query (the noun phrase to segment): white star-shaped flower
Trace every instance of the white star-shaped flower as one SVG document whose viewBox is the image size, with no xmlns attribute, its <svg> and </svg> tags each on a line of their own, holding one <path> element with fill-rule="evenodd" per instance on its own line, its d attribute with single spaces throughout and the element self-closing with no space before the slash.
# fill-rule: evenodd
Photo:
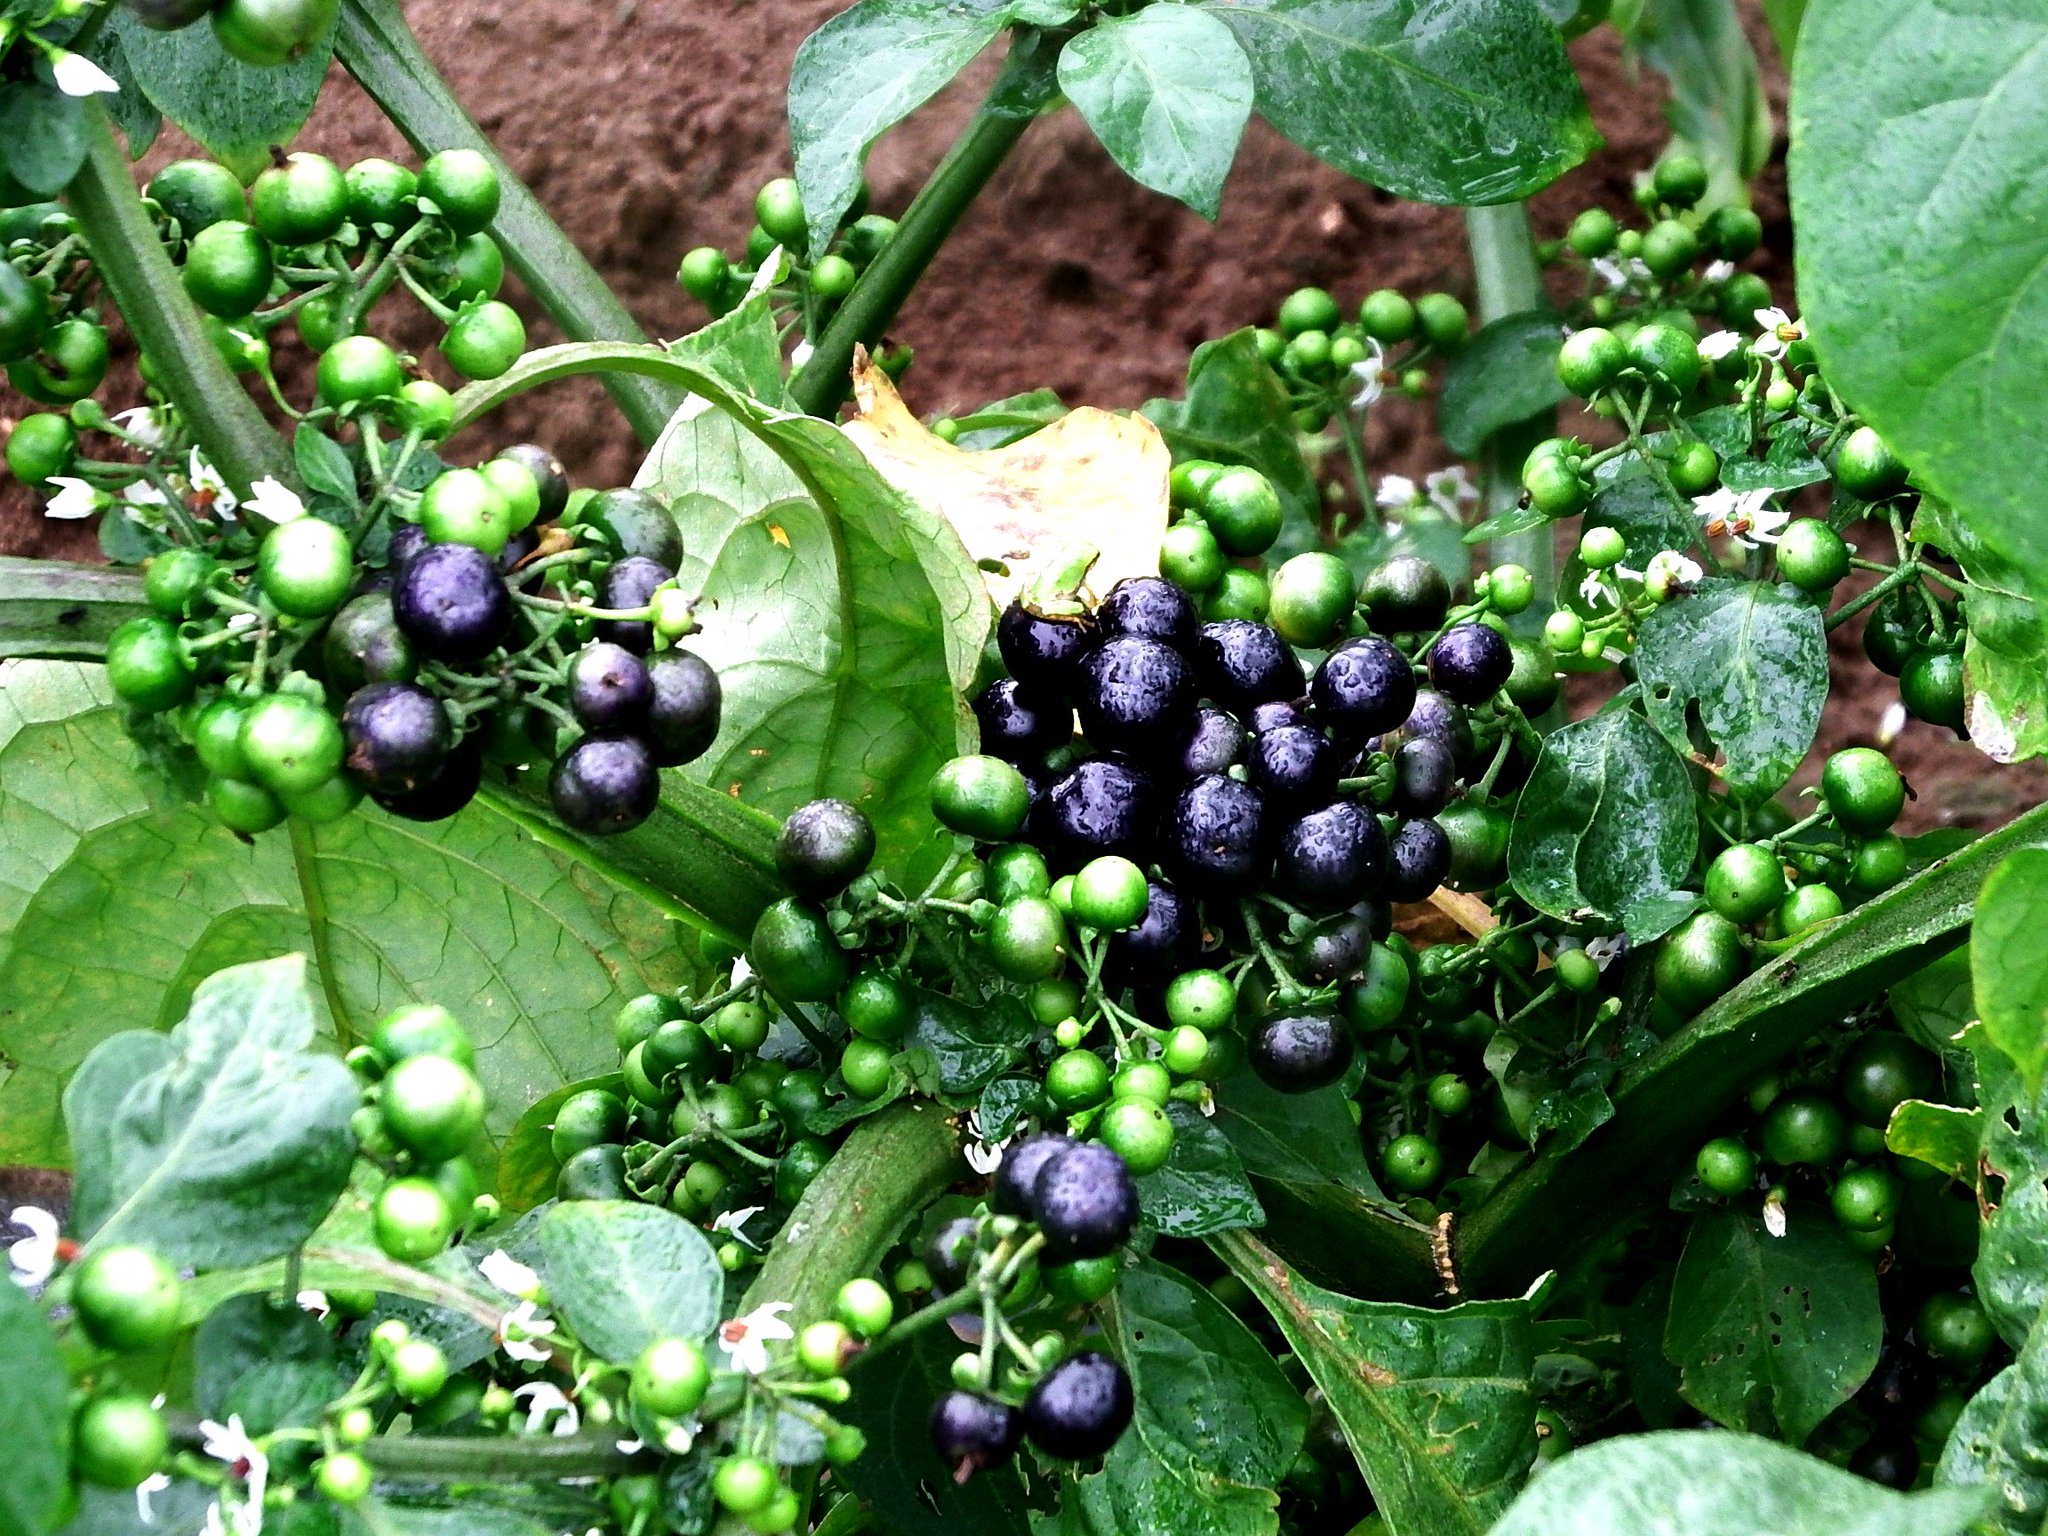
<svg viewBox="0 0 2048 1536">
<path fill-rule="evenodd" d="M 138 445 L 147 448 L 161 447 L 167 438 L 167 426 L 163 411 L 155 407 L 144 406 L 132 408 L 116 414 L 110 420 Z"/>
<path fill-rule="evenodd" d="M 151 1500 L 154 1495 L 171 1487 L 171 1479 L 166 1473 L 158 1472 L 151 1474 L 135 1487 L 135 1495 L 138 1519 L 142 1524 L 154 1524 Z"/>
<path fill-rule="evenodd" d="M 1734 330 L 1722 330 L 1710 334 L 1699 341 L 1696 350 L 1703 359 L 1709 361 L 1718 361 L 1737 351 L 1742 345 L 1742 337 Z"/>
<path fill-rule="evenodd" d="M 9 1218 L 12 1225 L 27 1230 L 30 1236 L 13 1241 L 8 1250 L 9 1263 L 15 1282 L 30 1290 L 38 1289 L 46 1283 L 56 1260 L 60 1228 L 57 1218 L 50 1212 L 35 1206 L 21 1205 L 14 1208 Z"/>
<path fill-rule="evenodd" d="M 281 524 L 307 516 L 308 512 L 302 500 L 291 490 L 273 477 L 265 477 L 253 486 L 251 496 L 241 509 L 275 524 Z"/>
<path fill-rule="evenodd" d="M 196 447 L 190 451 L 187 478 L 191 495 L 199 500 L 217 515 L 225 518 L 232 517 L 238 504 L 238 499 L 221 474 L 203 458 Z"/>
<path fill-rule="evenodd" d="M 1386 381 L 1384 365 L 1385 349 L 1378 340 L 1366 339 L 1367 356 L 1350 367 L 1349 374 L 1358 385 L 1351 398 L 1352 409 L 1360 411 L 1366 410 L 1384 394 Z"/>
<path fill-rule="evenodd" d="M 552 1383 L 530 1382 L 513 1390 L 514 1401 L 523 1400 L 527 1403 L 526 1433 L 537 1433 L 547 1422 L 550 1415 L 555 1415 L 552 1433 L 558 1437 L 576 1434 L 580 1424 L 580 1414 L 574 1402 Z"/>
<path fill-rule="evenodd" d="M 765 1208 L 758 1206 L 738 1208 L 726 1212 L 715 1218 L 711 1224 L 710 1231 L 714 1233 L 728 1232 L 750 1248 L 755 1246 L 747 1238 L 743 1230 L 745 1224 Z"/>
<path fill-rule="evenodd" d="M 300 1309 L 322 1319 L 329 1315 L 331 1308 L 329 1300 L 325 1292 L 318 1289 L 308 1288 L 299 1291 L 294 1299 Z"/>
<path fill-rule="evenodd" d="M 1625 935 L 1598 936 L 1587 941 L 1582 950 L 1603 973 L 1614 960 L 1626 954 L 1629 944 Z"/>
<path fill-rule="evenodd" d="M 1660 602 L 1665 600 L 1678 588 L 1692 585 L 1703 578 L 1703 570 L 1697 563 L 1674 551 L 1665 550 L 1652 556 L 1641 577 L 1646 591 Z"/>
<path fill-rule="evenodd" d="M 1579 597 L 1589 607 L 1598 607 L 1603 601 L 1620 607 L 1620 600 L 1609 584 L 1607 573 L 1603 571 L 1591 571 L 1583 578 L 1578 588 Z"/>
<path fill-rule="evenodd" d="M 102 93 L 118 93 L 120 84 L 89 58 L 81 54 L 60 50 L 53 55 L 52 65 L 55 82 L 64 95 L 83 98 Z"/>
<path fill-rule="evenodd" d="M 1724 259 L 1719 259 L 1709 263 L 1703 272 L 1704 280 L 1709 283 L 1719 283 L 1724 282 L 1735 273 L 1734 262 Z"/>
<path fill-rule="evenodd" d="M 91 517 L 102 509 L 107 499 L 95 488 L 82 479 L 66 476 L 52 476 L 48 483 L 59 488 L 56 494 L 48 499 L 44 509 L 46 517 L 62 520 L 75 520 Z"/>
<path fill-rule="evenodd" d="M 499 1332 L 499 1341 L 504 1353 L 512 1359 L 530 1363 L 546 1362 L 552 1352 L 545 1340 L 556 1331 L 556 1323 L 539 1315 L 535 1301 L 524 1300 L 503 1318 Z"/>
<path fill-rule="evenodd" d="M 1383 509 L 1406 507 L 1420 500 L 1420 493 L 1414 481 L 1408 477 L 1396 474 L 1389 474 L 1382 477 L 1375 498 L 1377 505 Z"/>
<path fill-rule="evenodd" d="M 1596 258 L 1590 264 L 1591 271 L 1611 290 L 1622 290 L 1639 283 L 1646 283 L 1651 275 L 1648 266 L 1638 257 Z"/>
<path fill-rule="evenodd" d="M 1726 536 L 1746 548 L 1776 541 L 1780 531 L 1790 519 L 1790 513 L 1768 506 L 1774 491 L 1768 487 L 1745 491 L 1734 491 L 1724 487 L 1694 501 L 1694 512 L 1702 521 L 1704 532 L 1709 536 Z"/>
<path fill-rule="evenodd" d="M 480 1260 L 477 1267 L 482 1276 L 501 1292 L 521 1300 L 536 1301 L 544 1295 L 539 1277 L 533 1269 L 515 1260 L 500 1248 Z"/>
<path fill-rule="evenodd" d="M 257 1536 L 263 1522 L 263 1504 L 269 1465 L 266 1452 L 247 1433 L 239 1415 L 231 1415 L 225 1424 L 203 1419 L 199 1426 L 204 1454 L 227 1464 L 230 1479 L 240 1479 L 243 1485 L 242 1493 L 226 1516 L 236 1536 Z"/>
<path fill-rule="evenodd" d="M 1002 1162 L 1005 1143 L 990 1144 L 978 1141 L 968 1142 L 963 1151 L 963 1155 L 970 1168 L 979 1175 L 986 1176 L 993 1174 Z"/>
<path fill-rule="evenodd" d="M 1753 318 L 1763 333 L 1753 345 L 1752 350 L 1759 355 L 1773 359 L 1782 357 L 1791 343 L 1804 339 L 1806 333 L 1803 324 L 1778 307 L 1769 307 L 1754 311 Z"/>
<path fill-rule="evenodd" d="M 793 1309 L 790 1302 L 770 1302 L 743 1316 L 721 1324 L 718 1331 L 718 1342 L 732 1369 L 750 1375 L 761 1375 L 769 1369 L 768 1343 L 789 1341 L 795 1337 L 794 1332 L 780 1315 Z"/>
<path fill-rule="evenodd" d="M 1459 515 L 1463 506 L 1477 502 L 1480 493 L 1463 467 L 1453 465 L 1426 475 L 1424 485 L 1430 499 L 1439 507 L 1453 516 Z"/>
</svg>

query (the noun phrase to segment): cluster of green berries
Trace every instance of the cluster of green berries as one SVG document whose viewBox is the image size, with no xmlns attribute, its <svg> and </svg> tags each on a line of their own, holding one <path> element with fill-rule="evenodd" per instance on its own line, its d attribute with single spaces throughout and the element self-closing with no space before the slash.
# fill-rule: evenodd
<svg viewBox="0 0 2048 1536">
<path fill-rule="evenodd" d="M 1449 293 L 1431 292 L 1412 299 L 1394 289 L 1378 289 L 1363 297 L 1354 319 L 1346 320 L 1336 299 L 1325 288 L 1307 287 L 1292 292 L 1280 305 L 1272 325 L 1254 331 L 1259 353 L 1284 381 L 1294 406 L 1296 425 L 1306 433 L 1322 432 L 1334 415 L 1391 388 L 1415 398 L 1427 393 L 1430 361 L 1455 354 L 1468 339 L 1469 317 L 1463 304 Z"/>
</svg>

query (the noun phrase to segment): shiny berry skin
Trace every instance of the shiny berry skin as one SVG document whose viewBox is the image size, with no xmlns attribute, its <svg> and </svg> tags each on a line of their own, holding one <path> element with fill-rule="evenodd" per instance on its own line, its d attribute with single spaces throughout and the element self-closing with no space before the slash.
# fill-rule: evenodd
<svg viewBox="0 0 2048 1536">
<path fill-rule="evenodd" d="M 1134 766 L 1110 758 L 1085 759 L 1050 788 L 1034 814 L 1034 839 L 1056 862 L 1079 863 L 1098 855 L 1114 853 L 1145 863 L 1155 830 L 1156 797 L 1150 776 Z"/>
<path fill-rule="evenodd" d="M 1161 830 L 1162 857 L 1176 881 L 1203 895 L 1236 895 L 1255 886 L 1266 862 L 1266 809 L 1262 795 L 1248 784 L 1218 774 L 1196 780 L 1180 792 L 1166 813 Z"/>
<path fill-rule="evenodd" d="M 1327 1015 L 1304 1014 L 1275 1017 L 1261 1024 L 1251 1039 L 1248 1054 L 1253 1071 L 1270 1086 L 1285 1093 L 1307 1092 L 1338 1081 L 1349 1066 L 1354 1052 L 1351 1037 L 1342 1024 Z"/>
<path fill-rule="evenodd" d="M 1300 811 L 1325 802 L 1334 794 L 1343 756 L 1338 749 L 1320 730 L 1306 724 L 1285 726 L 1253 735 L 1245 759 L 1250 783 L 1276 812 Z"/>
<path fill-rule="evenodd" d="M 1021 1409 L 1025 1433 L 1037 1449 L 1054 1458 L 1083 1461 L 1104 1454 L 1113 1446 L 1130 1423 L 1135 1408 L 1131 1381 L 1120 1362 L 1093 1350 L 1076 1353 L 1051 1368 L 1034 1386 Z"/>
<path fill-rule="evenodd" d="M 1106 973 L 1114 983 L 1163 984 L 1192 961 L 1197 947 L 1198 923 L 1191 903 L 1172 887 L 1156 882 L 1148 882 L 1146 914 L 1136 926 L 1112 935 L 1107 948 Z"/>
<path fill-rule="evenodd" d="M 1014 763 L 1034 762 L 1071 740 L 1074 719 L 1070 706 L 1050 695 L 1039 695 L 1014 678 L 997 679 L 974 700 L 973 709 L 979 726 L 982 751 Z"/>
<path fill-rule="evenodd" d="M 1259 734 L 1284 728 L 1311 724 L 1309 715 L 1294 701 L 1274 701 L 1255 706 L 1244 718 L 1252 734 Z"/>
<path fill-rule="evenodd" d="M 1288 826 L 1281 835 L 1275 861 L 1276 879 L 1287 896 L 1314 911 L 1336 911 L 1376 893 L 1388 856 L 1388 845 L 1375 814 L 1353 802 L 1340 802 L 1308 813 Z"/>
<path fill-rule="evenodd" d="M 1302 668 L 1293 651 L 1270 626 L 1245 619 L 1225 619 L 1202 625 L 1193 650 L 1199 688 L 1203 695 L 1240 714 L 1260 703 L 1300 697 L 1304 687 Z"/>
<path fill-rule="evenodd" d="M 1126 1244 L 1135 1229 L 1140 1211 L 1137 1187 L 1123 1159 L 1101 1143 L 1081 1143 L 1056 1155 L 1043 1165 L 1033 1193 L 1048 1255 L 1057 1262 L 1104 1256 Z"/>
<path fill-rule="evenodd" d="M 640 657 L 620 646 L 599 640 L 585 647 L 571 659 L 568 672 L 569 705 L 578 723 L 591 732 L 633 727 L 644 716 L 653 698 L 653 681 Z"/>
<path fill-rule="evenodd" d="M 776 840 L 775 860 L 778 873 L 798 896 L 823 901 L 844 891 L 871 863 L 877 846 L 873 824 L 859 808 L 844 800 L 827 798 L 808 802 L 789 815 Z"/>
<path fill-rule="evenodd" d="M 645 744 L 631 735 L 610 734 L 585 737 L 556 762 L 549 778 L 550 803 L 563 822 L 577 831 L 599 835 L 622 832 L 640 824 L 653 812 L 659 796 L 659 773 Z"/>
<path fill-rule="evenodd" d="M 1437 690 L 1459 704 L 1474 705 L 1486 702 L 1505 684 L 1513 668 L 1513 656 L 1506 638 L 1485 624 L 1469 623 L 1454 626 L 1432 646 L 1428 660 L 1430 677 Z"/>
<path fill-rule="evenodd" d="M 976 1249 L 978 1226 L 972 1217 L 957 1217 L 942 1224 L 927 1243 L 924 1258 L 934 1291 L 940 1295 L 956 1290 L 967 1281 Z"/>
<path fill-rule="evenodd" d="M 1098 640 L 1095 622 L 1087 616 L 1059 617 L 1039 615 L 1014 600 L 999 618 L 996 631 L 997 642 L 1006 670 L 1018 684 L 1050 700 L 1069 700 L 1076 681 L 1079 662 Z"/>
<path fill-rule="evenodd" d="M 653 694 L 639 731 L 658 767 L 672 767 L 691 762 L 708 750 L 719 733 L 722 715 L 722 687 L 714 669 L 700 657 L 688 650 L 670 649 L 646 662 Z"/>
<path fill-rule="evenodd" d="M 535 521 L 544 523 L 556 520 L 565 508 L 570 489 L 567 473 L 560 459 L 550 450 L 536 444 L 516 444 L 499 451 L 496 458 L 520 464 L 533 476 L 539 495 L 539 507 Z"/>
<path fill-rule="evenodd" d="M 600 606 L 613 609 L 636 609 L 646 606 L 655 590 L 673 579 L 674 571 L 654 559 L 643 556 L 629 556 L 614 562 L 607 572 L 600 588 Z M 649 621 L 605 620 L 596 625 L 597 637 L 640 655 L 646 655 L 653 647 L 653 625 Z"/>
<path fill-rule="evenodd" d="M 387 561 L 389 568 L 395 571 L 403 567 L 429 546 L 431 542 L 425 529 L 417 523 L 403 523 L 393 529 L 387 549 Z"/>
<path fill-rule="evenodd" d="M 992 1208 L 999 1214 L 1035 1218 L 1036 1182 L 1046 1163 L 1077 1144 L 1069 1137 L 1058 1134 L 1043 1134 L 1024 1139 L 1006 1149 L 996 1172 L 990 1198 Z"/>
<path fill-rule="evenodd" d="M 1349 641 L 1327 655 L 1310 682 L 1310 696 L 1322 724 L 1339 740 L 1358 741 L 1394 728 L 1407 719 L 1416 700 L 1417 686 L 1409 661 L 1387 641 L 1372 636 Z"/>
<path fill-rule="evenodd" d="M 1456 788 L 1456 762 L 1451 749 L 1439 740 L 1425 736 L 1403 741 L 1393 754 L 1394 779 L 1391 806 L 1396 812 L 1411 816 L 1432 816 L 1446 806 Z"/>
<path fill-rule="evenodd" d="M 1474 746 L 1474 738 L 1464 708 L 1434 689 L 1421 689 L 1417 693 L 1407 716 L 1398 729 L 1402 739 L 1429 738 L 1439 741 L 1451 751 L 1454 765 L 1462 766 L 1470 759 Z"/>
<path fill-rule="evenodd" d="M 1083 734 L 1098 748 L 1147 757 L 1160 755 L 1184 734 L 1194 714 L 1196 699 L 1192 670 L 1179 651 L 1156 639 L 1138 635 L 1120 635 L 1108 640 L 1082 661 L 1076 705 Z"/>
<path fill-rule="evenodd" d="M 953 1390 L 941 1397 L 933 1408 L 930 1425 L 933 1446 L 942 1462 L 954 1470 L 955 1479 L 964 1481 L 972 1472 L 1004 1463 L 1015 1453 L 1023 1432 L 1021 1415 L 1007 1405 L 979 1394 Z"/>
<path fill-rule="evenodd" d="M 455 746 L 456 736 L 441 702 L 425 690 L 409 683 L 372 683 L 352 693 L 343 712 L 342 727 L 346 743 L 346 767 L 371 790 L 389 795 L 418 789 L 438 772 Z"/>
<path fill-rule="evenodd" d="M 439 821 L 457 813 L 472 800 L 481 783 L 482 754 L 473 741 L 463 741 L 446 759 L 439 768 L 412 789 L 389 792 L 372 791 L 371 798 L 384 809 L 405 819 L 423 822 Z"/>
<path fill-rule="evenodd" d="M 1386 899 L 1396 902 L 1414 902 L 1424 900 L 1441 885 L 1449 872 L 1452 854 L 1450 839 L 1433 819 L 1413 819 L 1401 823 L 1388 840 L 1383 893 Z"/>
<path fill-rule="evenodd" d="M 1241 760 L 1247 738 L 1244 728 L 1231 714 L 1215 709 L 1203 709 L 1198 712 L 1193 726 L 1182 746 L 1177 764 L 1180 771 L 1189 777 L 1221 774 Z"/>
<path fill-rule="evenodd" d="M 500 644 L 512 624 L 513 610 L 510 596 L 490 556 L 466 544 L 441 544 L 424 549 L 400 570 L 392 591 L 394 616 L 401 631 L 428 657 L 455 665 L 481 660 Z"/>
<path fill-rule="evenodd" d="M 1153 639 L 1185 652 L 1194 644 L 1199 619 L 1192 601 L 1184 590 L 1161 577 L 1129 577 L 1114 585 L 1096 610 L 1095 619 L 1105 637 L 1138 636 Z"/>
<path fill-rule="evenodd" d="M 1384 562 L 1369 573 L 1361 587 L 1360 604 L 1365 610 L 1371 630 L 1380 635 L 1418 632 L 1426 634 L 1440 627 L 1448 610 L 1452 591 L 1442 572 L 1420 556 L 1403 556 Z"/>
</svg>

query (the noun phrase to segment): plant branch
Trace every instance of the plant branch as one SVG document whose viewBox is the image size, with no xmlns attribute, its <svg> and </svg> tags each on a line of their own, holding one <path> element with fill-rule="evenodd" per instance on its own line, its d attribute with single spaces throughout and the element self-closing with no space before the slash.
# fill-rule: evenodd
<svg viewBox="0 0 2048 1536">
<path fill-rule="evenodd" d="M 140 572 L 16 557 L 0 557 L 0 661 L 19 658 L 98 660 L 104 656 L 108 637 L 120 623 L 147 611 Z"/>
</svg>

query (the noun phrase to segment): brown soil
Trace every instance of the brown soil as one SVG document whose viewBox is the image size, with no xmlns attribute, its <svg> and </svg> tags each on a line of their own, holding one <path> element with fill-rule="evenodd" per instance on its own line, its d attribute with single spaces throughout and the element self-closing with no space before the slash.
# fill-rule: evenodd
<svg viewBox="0 0 2048 1536">
<path fill-rule="evenodd" d="M 1189 350 L 1200 341 L 1266 317 L 1293 286 L 1317 282 L 1349 300 L 1374 287 L 1470 289 L 1459 213 L 1407 203 L 1342 177 L 1256 124 L 1247 135 L 1216 225 L 1136 187 L 1116 170 L 1071 112 L 1037 124 L 942 253 L 896 327 L 919 358 L 904 387 L 912 407 L 929 416 L 1046 384 L 1070 402 L 1122 407 L 1177 390 Z M 438 0 L 412 7 L 413 24 L 465 103 L 651 333 L 672 337 L 704 318 L 673 283 L 678 254 L 695 244 L 739 245 L 751 220 L 752 189 L 788 168 L 781 96 L 797 43 L 840 5 L 833 0 L 709 7 L 627 0 L 599 7 L 515 7 Z M 1626 209 L 1631 176 L 1651 162 L 1665 138 L 1660 81 L 1636 74 L 1604 28 L 1573 45 L 1607 149 L 1534 201 L 1539 235 L 1554 235 L 1587 203 Z M 1993 824 L 2042 796 L 2047 780 L 2032 772 L 1985 775 L 1983 759 L 1930 727 L 1912 725 L 1897 749 L 1921 793 L 1912 824 Z M 584 482 L 620 482 L 632 472 L 637 450 L 600 388 L 579 380 L 524 400 L 495 419 L 495 439 L 548 442 Z M 991 60 L 876 150 L 869 169 L 878 208 L 899 212 L 964 119 Z M 344 161 L 372 154 L 406 156 L 400 139 L 338 68 L 301 142 Z M 0 486 L 0 552 L 90 557 L 90 529 L 46 523 L 17 486 Z M 1856 661 L 1839 674 L 1824 747 L 1868 738 L 1895 691 Z M 1378 465 L 1413 473 L 1443 462 L 1421 405 L 1376 411 L 1372 447 Z M 1757 198 L 1768 241 L 1756 267 L 1788 293 L 1790 244 L 1780 156 L 1765 171 Z M 416 309 L 393 305 L 393 338 L 426 353 L 435 330 Z M 1750 30 L 1768 64 L 1773 102 L 1782 122 L 1783 78 L 1760 20 Z M 559 338 L 522 294 L 514 293 L 537 343 Z M 169 132 L 145 166 L 192 151 Z M 0 428 L 24 406 L 0 388 Z"/>
</svg>

